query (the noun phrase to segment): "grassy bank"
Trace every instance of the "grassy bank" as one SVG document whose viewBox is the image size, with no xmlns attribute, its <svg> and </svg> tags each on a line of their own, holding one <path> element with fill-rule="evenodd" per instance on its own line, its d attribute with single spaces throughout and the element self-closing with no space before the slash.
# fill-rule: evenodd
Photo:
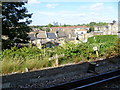
<svg viewBox="0 0 120 90">
<path fill-rule="evenodd" d="M 113 35 L 104 35 L 102 36 L 96 36 L 89 38 L 87 43 L 74 44 L 69 42 L 68 42 L 62 46 L 59 46 L 52 48 L 39 49 L 36 47 L 28 47 L 30 48 L 24 47 L 19 49 L 16 47 L 12 47 L 11 49 L 7 49 L 2 52 L 0 56 L 2 59 L 1 58 L 2 64 L 2 66 L 0 66 L 2 69 L 2 74 L 6 74 L 14 72 L 25 72 L 25 68 L 27 68 L 30 70 L 43 69 L 41 68 L 51 67 L 55 66 L 55 60 L 49 61 L 48 58 L 51 57 L 55 56 L 55 54 L 61 55 L 59 54 L 65 54 L 65 56 L 61 58 L 59 58 L 59 65 L 63 64 L 72 63 L 77 63 L 81 61 L 86 61 L 91 60 L 91 61 L 97 58 L 104 57 L 108 57 L 108 58 L 112 55 L 118 55 L 119 53 L 120 47 L 119 40 L 117 40 L 117 36 Z M 94 46 L 97 46 L 99 50 L 99 57 L 97 57 L 95 52 L 93 49 Z"/>
</svg>

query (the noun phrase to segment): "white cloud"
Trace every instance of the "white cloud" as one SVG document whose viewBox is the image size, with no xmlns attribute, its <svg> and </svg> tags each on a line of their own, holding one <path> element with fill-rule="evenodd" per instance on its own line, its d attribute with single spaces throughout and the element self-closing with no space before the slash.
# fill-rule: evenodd
<svg viewBox="0 0 120 90">
<path fill-rule="evenodd" d="M 97 15 L 94 13 L 98 13 L 105 12 L 114 12 L 115 10 L 113 6 L 108 6 L 103 3 L 96 3 L 91 5 L 85 6 L 81 6 L 78 8 L 79 12 L 81 10 L 82 12 L 82 10 L 90 12 L 88 11 L 93 12 L 94 12 L 93 16 L 94 15 Z M 116 5 L 116 7 L 117 7 L 117 6 Z"/>
<path fill-rule="evenodd" d="M 104 5 L 103 3 L 97 3 L 90 6 L 91 11 L 92 10 L 99 10 L 103 9 Z"/>
<path fill-rule="evenodd" d="M 49 8 L 54 8 L 59 5 L 57 4 L 46 4 L 46 7 Z"/>
<path fill-rule="evenodd" d="M 95 16 L 100 16 L 101 14 L 95 12 L 91 12 L 90 15 Z"/>
<path fill-rule="evenodd" d="M 42 11 L 38 12 L 39 14 L 44 15 L 50 16 L 54 16 L 58 13 L 51 12 Z"/>
<path fill-rule="evenodd" d="M 34 22 L 32 23 L 38 23 L 38 25 L 41 24 L 39 25 L 44 25 L 50 23 L 52 23 L 54 21 L 58 22 L 62 24 L 75 24 L 73 25 L 77 24 L 88 23 L 93 21 L 98 22 L 108 22 L 114 20 L 115 17 L 116 19 L 116 11 L 118 10 L 114 10 L 116 9 L 112 6 L 109 6 L 103 3 L 93 3 L 95 4 L 90 4 L 86 6 L 82 6 L 77 10 L 72 11 L 68 10 L 52 11 L 36 11 L 36 12 L 35 16 L 32 16 L 36 19 L 32 21 Z M 49 4 L 48 7 L 50 8 L 54 8 L 57 7 L 53 5 L 53 6 Z M 41 18 L 35 18 L 37 17 L 43 17 Z M 115 13 L 112 12 L 114 11 Z"/>
<path fill-rule="evenodd" d="M 38 16 L 43 18 L 39 18 L 39 21 L 44 21 L 44 23 L 41 22 L 41 24 L 47 23 L 45 24 L 49 23 L 53 23 L 51 22 L 56 21 L 62 24 L 65 24 L 63 23 L 68 24 L 77 24 L 81 22 L 81 19 L 85 17 L 86 15 L 86 13 L 77 12 L 73 11 L 57 11 L 53 12 L 47 11 L 38 11 L 37 13 L 36 11 L 37 15 L 40 15 Z"/>
<path fill-rule="evenodd" d="M 38 0 L 28 0 L 28 4 L 37 4 L 42 3 Z"/>
<path fill-rule="evenodd" d="M 62 11 L 56 12 L 52 12 L 48 11 L 50 12 L 41 11 L 37 13 L 39 13 L 40 14 L 50 16 L 56 16 L 69 17 L 83 17 L 87 14 L 83 13 L 79 13 L 78 11 L 78 13 L 70 11 Z"/>
<path fill-rule="evenodd" d="M 91 5 L 85 6 L 80 6 L 79 9 L 82 10 L 89 10 L 96 11 L 104 9 L 104 3 L 96 3 Z"/>
</svg>

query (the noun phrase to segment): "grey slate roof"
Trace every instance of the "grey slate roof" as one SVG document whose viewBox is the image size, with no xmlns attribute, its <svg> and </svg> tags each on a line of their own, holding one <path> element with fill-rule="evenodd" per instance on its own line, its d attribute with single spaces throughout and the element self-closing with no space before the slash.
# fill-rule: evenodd
<svg viewBox="0 0 120 90">
<path fill-rule="evenodd" d="M 58 38 L 67 37 L 66 33 L 62 30 L 58 30 L 60 31 L 56 31 L 56 32 L 58 36 Z"/>
<path fill-rule="evenodd" d="M 37 39 L 46 39 L 47 37 L 46 36 L 46 32 L 44 31 L 40 31 L 37 35 Z"/>
<path fill-rule="evenodd" d="M 52 39 L 57 39 L 56 35 L 54 34 L 56 33 L 53 33 L 47 32 L 47 38 Z"/>
<path fill-rule="evenodd" d="M 66 30 L 65 32 L 68 37 L 70 33 L 71 37 L 76 37 L 75 32 L 76 31 L 70 30 Z"/>
<path fill-rule="evenodd" d="M 31 40 L 35 40 L 36 39 L 35 34 L 28 34 L 28 36 L 30 39 Z"/>
</svg>

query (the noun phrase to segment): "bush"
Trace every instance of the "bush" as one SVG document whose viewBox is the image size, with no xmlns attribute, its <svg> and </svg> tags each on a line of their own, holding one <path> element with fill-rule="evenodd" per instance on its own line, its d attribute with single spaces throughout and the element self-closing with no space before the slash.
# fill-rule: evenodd
<svg viewBox="0 0 120 90">
<path fill-rule="evenodd" d="M 96 36 L 95 36 L 88 38 L 88 42 L 86 42 L 92 45 L 92 46 L 96 46 L 100 49 L 99 50 L 100 57 L 105 55 L 107 52 L 108 54 L 107 49 L 111 48 L 115 45 L 115 41 L 118 39 L 117 36 L 118 35 L 98 35 Z"/>
<path fill-rule="evenodd" d="M 72 63 L 72 62 L 77 63 L 81 61 L 91 61 L 97 58 L 104 57 L 104 56 L 108 57 L 113 56 L 118 56 L 120 52 L 120 39 L 118 40 L 116 35 L 103 35 L 99 36 L 94 36 L 96 37 L 96 41 L 95 42 L 94 37 L 89 38 L 87 43 L 84 43 L 74 44 L 70 42 L 68 42 L 62 46 L 58 46 L 54 48 L 50 48 L 38 49 L 38 48 L 34 46 L 35 47 L 24 47 L 19 49 L 16 47 L 12 47 L 11 49 L 7 49 L 0 53 L 0 58 L 2 58 L 2 64 L 1 69 L 2 67 L 2 73 L 5 74 L 11 73 L 14 72 L 25 72 L 25 68 L 27 68 L 30 70 L 41 69 L 47 67 L 54 67 L 55 65 L 55 60 L 53 60 L 49 61 L 48 58 L 51 57 L 55 56 L 56 54 L 61 55 L 59 54 L 64 54 L 65 56 L 61 58 L 59 58 L 59 65 L 63 64 Z M 97 46 L 99 50 L 99 57 L 96 56 L 96 52 L 93 49 L 94 46 Z M 116 45 L 115 43 L 116 40 Z"/>
<path fill-rule="evenodd" d="M 106 58 L 115 57 L 116 56 L 120 56 L 120 38 L 118 38 L 115 42 L 114 46 L 110 46 L 112 47 L 106 49 Z"/>
</svg>

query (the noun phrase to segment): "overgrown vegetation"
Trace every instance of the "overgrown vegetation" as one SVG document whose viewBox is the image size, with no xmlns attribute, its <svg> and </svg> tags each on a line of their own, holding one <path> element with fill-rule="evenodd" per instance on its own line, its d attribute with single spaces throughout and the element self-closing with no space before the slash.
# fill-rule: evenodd
<svg viewBox="0 0 120 90">
<path fill-rule="evenodd" d="M 106 57 L 108 58 L 112 56 L 120 56 L 119 54 L 120 52 L 120 39 L 118 39 L 116 35 L 104 35 L 102 36 L 96 36 L 89 38 L 87 43 L 74 44 L 70 42 L 68 42 L 62 46 L 59 46 L 52 48 L 38 49 L 38 48 L 34 46 L 35 47 L 24 47 L 19 49 L 16 47 L 12 47 L 11 49 L 7 49 L 3 51 L 0 55 L 2 59 L 2 67 L 1 65 L 2 70 L 2 74 L 6 74 L 14 72 L 25 72 L 25 68 L 29 68 L 27 69 L 32 70 L 41 69 L 47 67 L 51 67 L 55 66 L 55 60 L 53 60 L 49 61 L 48 58 L 51 57 L 55 56 L 55 54 L 61 55 L 59 54 L 65 54 L 65 56 L 61 58 L 59 58 L 59 65 L 63 64 L 72 63 L 77 63 L 81 61 L 91 61 L 96 59 L 97 58 Z M 97 46 L 99 50 L 98 51 L 99 53 L 99 57 L 97 57 L 95 52 L 93 49 L 94 46 Z"/>
</svg>

